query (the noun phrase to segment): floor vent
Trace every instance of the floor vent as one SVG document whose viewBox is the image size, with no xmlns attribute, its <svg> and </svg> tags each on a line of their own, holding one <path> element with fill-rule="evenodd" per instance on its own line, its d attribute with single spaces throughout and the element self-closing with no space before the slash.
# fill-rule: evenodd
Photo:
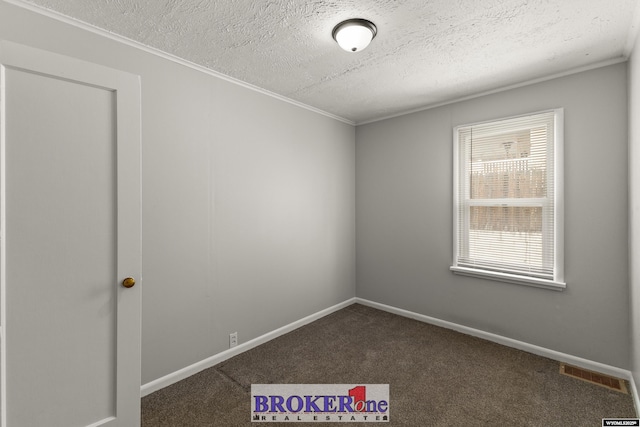
<svg viewBox="0 0 640 427">
<path fill-rule="evenodd" d="M 560 364 L 560 373 L 572 377 L 613 390 L 627 394 L 628 392 L 624 380 L 591 371 L 573 366 L 564 364 Z"/>
</svg>

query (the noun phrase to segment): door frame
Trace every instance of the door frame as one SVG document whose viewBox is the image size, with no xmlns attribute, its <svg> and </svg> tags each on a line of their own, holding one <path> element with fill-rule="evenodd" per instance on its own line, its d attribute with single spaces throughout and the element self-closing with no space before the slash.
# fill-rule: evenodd
<svg viewBox="0 0 640 427">
<path fill-rule="evenodd" d="M 117 317 L 129 320 L 117 322 L 117 339 L 116 410 L 117 418 L 124 420 L 139 420 L 140 414 L 141 330 L 142 250 L 141 227 L 141 97 L 140 76 L 62 55 L 30 47 L 0 39 L 0 427 L 6 427 L 7 422 L 6 355 L 7 326 L 6 321 L 6 150 L 6 69 L 16 69 L 88 85 L 114 92 L 115 96 L 116 135 L 117 247 L 117 284 Z M 127 277 L 135 277 L 137 284 L 128 290 L 119 284 Z"/>
</svg>

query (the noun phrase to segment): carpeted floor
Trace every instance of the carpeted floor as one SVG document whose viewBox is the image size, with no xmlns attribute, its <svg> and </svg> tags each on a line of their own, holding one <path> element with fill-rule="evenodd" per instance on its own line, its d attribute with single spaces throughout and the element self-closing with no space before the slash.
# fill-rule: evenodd
<svg viewBox="0 0 640 427">
<path fill-rule="evenodd" d="M 401 426 L 600 426 L 604 417 L 636 417 L 631 396 L 559 374 L 559 362 L 361 305 L 355 304 L 143 398 L 142 403 L 142 427 L 275 426 L 281 423 L 251 423 L 250 418 L 250 384 L 390 384 L 389 423 L 382 425 Z M 346 423 L 313 423 L 313 425 L 332 426 L 354 425 Z"/>
</svg>

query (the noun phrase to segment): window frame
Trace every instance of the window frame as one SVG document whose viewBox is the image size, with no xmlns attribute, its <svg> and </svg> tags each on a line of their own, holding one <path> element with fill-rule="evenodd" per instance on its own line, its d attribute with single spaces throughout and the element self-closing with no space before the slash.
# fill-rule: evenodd
<svg viewBox="0 0 640 427">
<path fill-rule="evenodd" d="M 456 126 L 453 129 L 453 260 L 450 270 L 455 274 L 516 284 L 561 291 L 567 288 L 564 279 L 564 194 L 563 169 L 564 159 L 563 155 L 564 137 L 564 109 L 557 108 L 524 114 Z M 466 218 L 463 226 L 459 228 L 459 210 L 460 203 L 465 203 L 471 206 L 496 205 L 496 199 L 490 201 L 470 201 L 461 195 L 459 189 L 461 168 L 460 129 L 524 117 L 533 116 L 546 113 L 554 113 L 554 140 L 553 169 L 547 167 L 547 174 L 553 174 L 554 191 L 553 198 L 553 236 L 554 242 L 553 279 L 548 279 L 520 274 L 459 265 L 458 255 L 459 245 L 459 236 L 462 232 L 465 239 L 469 239 L 469 213 L 465 208 Z M 508 199 L 511 206 L 529 203 L 535 200 L 543 208 L 548 210 L 549 199 L 545 197 L 533 199 Z M 548 215 L 543 214 L 543 221 L 548 219 Z M 518 130 L 514 127 L 514 132 Z"/>
</svg>

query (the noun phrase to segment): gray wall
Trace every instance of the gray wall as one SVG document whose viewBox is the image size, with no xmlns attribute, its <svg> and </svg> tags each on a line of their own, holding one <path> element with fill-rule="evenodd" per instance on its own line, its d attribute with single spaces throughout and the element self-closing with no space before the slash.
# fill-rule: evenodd
<svg viewBox="0 0 640 427">
<path fill-rule="evenodd" d="M 356 292 L 359 297 L 493 333 L 568 354 L 626 369 L 629 369 L 629 304 L 627 224 L 628 215 L 627 106 L 627 66 L 622 63 L 357 127 L 356 132 L 356 181 L 357 279 Z M 558 107 L 565 108 L 565 274 L 567 290 L 560 292 L 454 275 L 449 270 L 452 260 L 452 128 L 457 125 L 533 112 Z"/>
<path fill-rule="evenodd" d="M 143 192 L 143 289 L 142 384 L 146 383 L 228 349 L 228 333 L 237 331 L 241 343 L 355 296 L 354 127 L 128 46 L 5 3 L 0 3 L 0 38 L 56 52 L 138 74 L 142 76 Z"/>
<path fill-rule="evenodd" d="M 630 112 L 629 128 L 630 132 L 629 141 L 630 207 L 630 217 L 629 221 L 630 227 L 630 287 L 631 331 L 630 339 L 631 343 L 631 368 L 636 386 L 640 386 L 640 47 L 636 41 L 635 49 L 629 61 L 629 102 Z"/>
</svg>

